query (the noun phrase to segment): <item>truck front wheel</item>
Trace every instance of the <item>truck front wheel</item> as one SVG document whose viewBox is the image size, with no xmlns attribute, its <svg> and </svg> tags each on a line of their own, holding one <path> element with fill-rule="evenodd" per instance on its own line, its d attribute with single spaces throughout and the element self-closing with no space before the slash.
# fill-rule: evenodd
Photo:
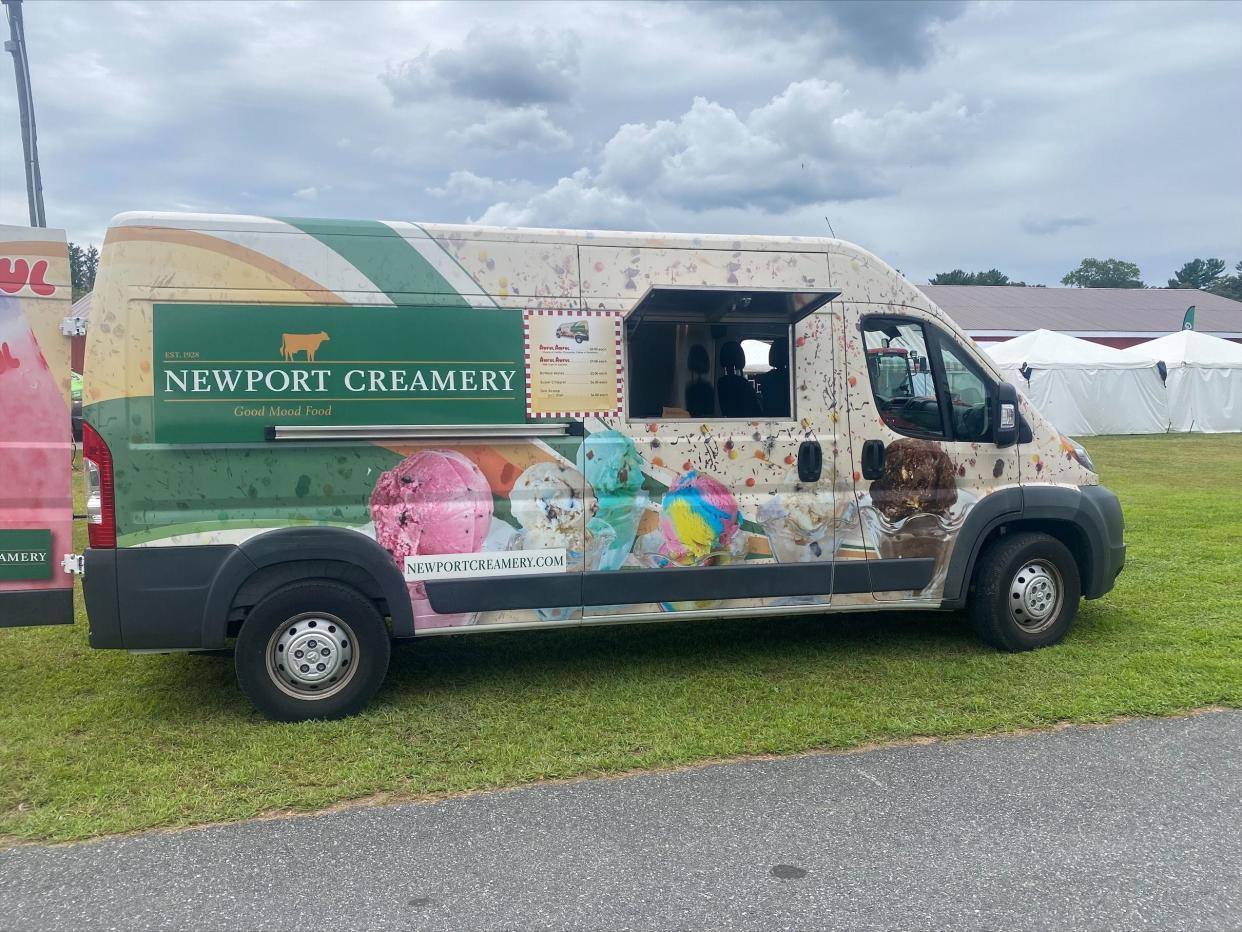
<svg viewBox="0 0 1242 932">
<path fill-rule="evenodd" d="M 310 580 L 287 585 L 265 597 L 254 607 L 241 628 L 235 650 L 236 671 L 241 690 L 265 716 L 280 721 L 341 718 L 356 713 L 366 705 L 381 685 L 389 665 L 390 639 L 384 621 L 374 604 L 354 589 L 327 580 Z"/>
<path fill-rule="evenodd" d="M 1081 594 L 1080 574 L 1072 553 L 1059 541 L 1044 533 L 1016 532 L 1000 538 L 990 546 L 980 559 L 969 609 L 973 624 L 980 637 L 997 648 L 1010 651 L 1025 651 L 1052 645 L 1065 638 L 1075 619 Z"/>
</svg>

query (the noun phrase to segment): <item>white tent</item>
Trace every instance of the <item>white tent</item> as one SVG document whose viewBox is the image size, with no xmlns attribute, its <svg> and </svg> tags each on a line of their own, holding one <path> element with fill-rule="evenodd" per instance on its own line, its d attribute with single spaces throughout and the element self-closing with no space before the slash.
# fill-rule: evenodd
<svg viewBox="0 0 1242 932">
<path fill-rule="evenodd" d="M 1103 434 L 1162 433 L 1168 431 L 1166 392 L 1154 361 L 1128 356 L 1116 349 L 1042 328 L 985 348 L 998 367 L 1063 434 L 1081 436 Z"/>
<path fill-rule="evenodd" d="M 1242 431 L 1242 345 L 1191 330 L 1182 330 L 1120 351 L 1126 358 L 1150 363 L 1163 362 L 1167 368 L 1167 402 L 1171 431 L 1230 432 Z"/>
</svg>

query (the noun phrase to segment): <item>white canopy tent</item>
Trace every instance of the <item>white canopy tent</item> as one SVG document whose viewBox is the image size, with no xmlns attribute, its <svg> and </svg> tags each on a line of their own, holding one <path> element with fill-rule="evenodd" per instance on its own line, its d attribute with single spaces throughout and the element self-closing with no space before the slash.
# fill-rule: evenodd
<svg viewBox="0 0 1242 932">
<path fill-rule="evenodd" d="M 1242 345 L 1191 330 L 1182 330 L 1120 351 L 1125 358 L 1154 364 L 1162 361 L 1167 368 L 1167 405 L 1171 431 L 1226 432 L 1242 432 Z"/>
<path fill-rule="evenodd" d="M 1116 349 L 1056 332 L 1042 329 L 985 348 L 1007 379 L 1019 388 L 1062 434 L 1071 435 L 1166 433 L 1169 422 L 1165 388 L 1154 361 L 1127 355 Z"/>
</svg>

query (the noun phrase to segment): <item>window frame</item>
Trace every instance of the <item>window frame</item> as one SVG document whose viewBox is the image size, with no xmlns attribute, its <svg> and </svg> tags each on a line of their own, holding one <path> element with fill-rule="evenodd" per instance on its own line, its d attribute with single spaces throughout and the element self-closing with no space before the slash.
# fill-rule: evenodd
<svg viewBox="0 0 1242 932">
<path fill-rule="evenodd" d="M 954 339 L 946 332 L 938 327 L 932 327 L 936 333 L 936 355 L 940 371 L 944 381 L 944 398 L 942 405 L 943 416 L 953 435 L 953 442 L 992 443 L 992 409 L 998 384 L 979 364 L 971 354 L 959 351 L 965 345 Z M 985 387 L 985 398 L 984 402 L 988 409 L 989 436 L 982 438 L 957 437 L 955 428 L 955 420 L 952 415 L 952 399 L 949 389 L 947 372 L 942 356 L 944 345 L 949 345 L 955 356 L 969 372 L 976 376 Z"/>
<path fill-rule="evenodd" d="M 757 423 L 797 424 L 798 416 L 796 384 L 797 362 L 795 328 L 797 323 L 819 313 L 832 313 L 831 305 L 842 296 L 838 289 L 779 286 L 686 285 L 670 284 L 650 284 L 636 302 L 623 314 L 622 359 L 625 373 L 623 417 L 625 423 L 646 424 L 668 421 L 683 422 L 752 424 Z M 777 320 L 776 316 L 756 312 L 752 315 L 742 314 L 727 321 L 700 320 L 692 318 L 668 320 L 659 316 L 647 318 L 647 303 L 661 296 L 677 292 L 693 293 L 712 292 L 727 294 L 812 295 L 816 297 L 799 308 L 792 309 L 784 320 L 789 351 L 790 390 L 789 415 L 778 417 L 767 416 L 734 418 L 719 417 L 697 418 L 634 417 L 631 413 L 629 341 L 631 320 L 636 320 L 635 330 L 646 320 L 673 323 L 746 323 L 769 324 Z"/>
<path fill-rule="evenodd" d="M 952 403 L 942 355 L 942 343 L 950 343 L 955 347 L 963 345 L 942 328 L 931 321 L 908 315 L 885 313 L 863 315 L 860 322 L 861 347 L 867 372 L 867 379 L 872 401 L 884 426 L 895 433 L 917 439 L 945 442 L 968 442 L 975 443 L 990 442 L 986 439 L 960 438 L 956 435 L 951 407 Z M 919 326 L 922 330 L 937 398 L 937 407 L 940 414 L 941 434 L 933 434 L 903 430 L 889 423 L 880 411 L 876 399 L 875 385 L 866 362 L 867 343 L 866 333 L 872 323 L 908 324 Z M 991 405 L 997 388 L 997 381 L 968 353 L 960 360 L 987 388 L 986 404 Z"/>
<path fill-rule="evenodd" d="M 684 424 L 694 421 L 699 424 L 797 424 L 797 395 L 795 375 L 797 371 L 797 339 L 794 335 L 795 321 L 785 324 L 787 330 L 786 339 L 789 344 L 789 415 L 770 419 L 768 415 L 761 415 L 757 418 L 689 418 L 668 418 L 658 415 L 653 418 L 637 418 L 630 413 L 630 380 L 633 370 L 630 366 L 630 327 L 621 327 L 621 363 L 625 369 L 625 390 L 622 394 L 625 399 L 622 416 L 626 424 Z M 832 313 L 829 300 L 806 316 L 799 318 L 799 324 L 813 314 Z M 697 323 L 697 321 L 659 321 L 656 323 Z M 742 339 L 758 339 L 758 337 L 745 337 Z M 783 291 L 780 287 L 770 291 Z"/>
<path fill-rule="evenodd" d="M 814 299 L 795 309 L 789 309 L 784 318 L 786 324 L 791 327 L 802 320 L 824 309 L 842 295 L 838 290 L 794 287 L 762 286 L 743 287 L 710 285 L 650 284 L 632 307 L 622 313 L 627 326 L 631 320 L 642 321 L 650 312 L 650 303 L 662 296 L 680 293 L 687 294 L 762 295 L 766 296 L 787 295 L 813 295 Z M 757 311 L 750 314 L 742 314 L 732 318 L 737 321 L 770 322 L 779 318 Z M 721 319 L 711 320 L 705 316 L 702 322 L 709 324 L 721 323 Z M 671 322 L 691 323 L 696 321 L 681 320 L 680 315 Z M 652 320 L 668 319 L 656 316 Z"/>
<path fill-rule="evenodd" d="M 677 423 L 743 424 L 762 423 L 776 423 L 780 424 L 797 423 L 797 397 L 795 377 L 797 363 L 796 340 L 794 333 L 795 322 L 788 322 L 786 326 L 789 351 L 790 392 L 790 412 L 789 416 L 773 417 L 766 416 L 733 418 L 721 417 L 697 418 L 693 417 L 636 417 L 631 414 L 631 401 L 630 380 L 632 371 L 629 358 L 629 327 L 623 327 L 622 342 L 623 364 L 625 373 L 623 418 L 626 424 Z M 662 323 L 694 323 L 697 321 L 658 321 Z M 828 302 L 813 313 L 826 312 Z M 744 339 L 757 339 L 751 336 Z"/>
</svg>

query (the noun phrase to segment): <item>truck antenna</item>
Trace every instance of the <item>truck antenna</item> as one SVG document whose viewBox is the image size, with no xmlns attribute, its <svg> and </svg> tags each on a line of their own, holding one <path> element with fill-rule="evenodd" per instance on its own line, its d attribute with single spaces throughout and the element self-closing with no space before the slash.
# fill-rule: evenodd
<svg viewBox="0 0 1242 932">
<path fill-rule="evenodd" d="M 836 238 L 835 233 L 833 230 L 832 225 L 826 214 L 824 218 L 829 228 L 830 233 L 834 239 Z"/>
</svg>

